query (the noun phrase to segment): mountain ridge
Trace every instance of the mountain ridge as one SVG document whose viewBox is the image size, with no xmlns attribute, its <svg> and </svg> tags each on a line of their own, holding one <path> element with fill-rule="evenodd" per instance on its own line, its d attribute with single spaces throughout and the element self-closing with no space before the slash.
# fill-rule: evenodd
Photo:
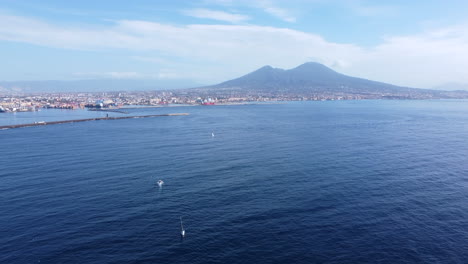
<svg viewBox="0 0 468 264">
<path fill-rule="evenodd" d="M 0 93 L 8 94 L 15 93 L 59 93 L 92 92 L 132 91 L 169 90 L 186 89 L 195 85 L 200 85 L 193 81 L 189 80 L 174 80 L 132 79 L 81 79 L 77 80 L 50 80 L 28 81 L 0 81 Z"/>
<path fill-rule="evenodd" d="M 325 90 L 336 91 L 345 89 L 354 91 L 369 92 L 368 89 L 376 88 L 383 92 L 408 91 L 408 89 L 416 89 L 423 91 L 428 89 L 423 89 L 404 87 L 362 78 L 354 77 L 339 73 L 329 68 L 322 64 L 315 62 L 308 62 L 287 70 L 279 68 L 274 68 L 268 65 L 262 67 L 238 78 L 232 79 L 218 84 L 207 86 L 211 88 L 236 88 L 245 89 L 268 90 L 276 89 L 297 90 L 311 89 L 312 90 Z"/>
</svg>

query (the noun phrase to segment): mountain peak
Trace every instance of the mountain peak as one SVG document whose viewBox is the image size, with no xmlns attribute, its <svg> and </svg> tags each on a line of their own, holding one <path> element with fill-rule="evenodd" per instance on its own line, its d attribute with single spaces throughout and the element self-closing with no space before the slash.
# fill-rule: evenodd
<svg viewBox="0 0 468 264">
<path fill-rule="evenodd" d="M 301 67 L 313 67 L 311 66 L 318 67 L 316 66 L 323 67 L 327 67 L 325 66 L 324 65 L 317 62 L 306 62 L 302 64 L 296 67 L 296 68 Z"/>
<path fill-rule="evenodd" d="M 266 65 L 260 68 L 259 69 L 259 70 L 264 69 L 273 69 L 273 67 L 269 65 Z"/>
<path fill-rule="evenodd" d="M 269 65 L 266 65 L 258 69 L 251 73 L 259 73 L 270 72 L 274 70 L 274 68 L 273 67 Z"/>
<path fill-rule="evenodd" d="M 307 62 L 305 63 L 300 65 L 295 68 L 290 70 L 291 71 L 299 71 L 297 70 L 306 71 L 311 71 L 330 72 L 336 72 L 324 65 L 316 62 Z"/>
</svg>

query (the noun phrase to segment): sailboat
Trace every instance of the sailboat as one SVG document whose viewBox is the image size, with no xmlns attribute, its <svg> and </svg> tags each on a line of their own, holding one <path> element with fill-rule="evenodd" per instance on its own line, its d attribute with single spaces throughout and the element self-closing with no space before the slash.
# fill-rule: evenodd
<svg viewBox="0 0 468 264">
<path fill-rule="evenodd" d="M 211 133 L 212 137 L 216 136 L 214 134 L 214 132 Z"/>
<path fill-rule="evenodd" d="M 183 226 L 182 217 L 180 217 L 181 229 L 181 236 L 184 237 L 185 237 L 185 231 Z"/>
<path fill-rule="evenodd" d="M 162 186 L 164 183 L 164 181 L 160 180 L 159 179 L 157 183 L 159 187 L 163 187 Z"/>
</svg>

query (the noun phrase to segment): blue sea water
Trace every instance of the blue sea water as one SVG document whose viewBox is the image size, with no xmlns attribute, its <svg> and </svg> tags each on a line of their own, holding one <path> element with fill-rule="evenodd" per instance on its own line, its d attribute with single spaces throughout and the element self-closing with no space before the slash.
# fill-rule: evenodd
<svg viewBox="0 0 468 264">
<path fill-rule="evenodd" d="M 12 125 L 23 124 L 29 124 L 42 121 L 46 122 L 55 121 L 71 120 L 91 118 L 105 117 L 109 112 L 99 111 L 89 111 L 81 109 L 76 110 L 54 109 L 41 109 L 40 111 L 32 112 L 20 112 L 4 113 L 0 113 L 0 126 Z M 126 116 L 123 114 L 110 112 L 114 116 Z"/>
<path fill-rule="evenodd" d="M 468 101 L 336 101 L 254 105 L 136 109 L 130 114 L 151 114 L 189 112 L 190 116 L 179 116 L 85 122 L 4 130 L 0 131 L 0 263 L 468 263 Z M 184 219 L 186 238 L 180 238 L 180 216 Z M 155 184 L 160 178 L 166 182 L 161 189 Z"/>
</svg>

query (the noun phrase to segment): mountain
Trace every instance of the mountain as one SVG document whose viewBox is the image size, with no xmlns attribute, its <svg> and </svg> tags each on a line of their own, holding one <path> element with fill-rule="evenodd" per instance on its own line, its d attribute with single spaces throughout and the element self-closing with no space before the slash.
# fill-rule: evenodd
<svg viewBox="0 0 468 264">
<path fill-rule="evenodd" d="M 117 79 L 89 79 L 87 80 L 55 80 L 33 81 L 0 81 L 0 93 L 10 94 L 11 93 L 31 93 L 54 92 L 97 92 L 120 91 L 143 91 L 169 89 L 177 89 L 191 87 L 199 84 L 189 80 L 155 80 L 151 79 L 147 80 Z"/>
<path fill-rule="evenodd" d="M 201 90 L 205 89 L 223 91 L 227 90 L 266 94 L 294 94 L 298 96 L 310 96 L 318 94 L 342 95 L 357 96 L 361 98 L 382 98 L 386 97 L 405 98 L 445 98 L 460 97 L 459 93 L 455 96 L 452 92 L 403 87 L 376 81 L 369 80 L 345 75 L 337 72 L 319 63 L 313 62 L 307 62 L 295 68 L 287 70 L 265 66 L 257 70 L 238 78 L 226 81 L 215 85 L 204 87 Z M 467 97 L 467 94 L 463 93 L 461 97 Z"/>
<path fill-rule="evenodd" d="M 436 90 L 457 91 L 468 91 L 468 83 L 460 83 L 454 82 L 450 82 L 448 83 L 441 84 L 432 88 Z"/>
<path fill-rule="evenodd" d="M 377 89 L 381 92 L 392 92 L 411 89 L 406 87 L 401 87 L 393 85 L 345 75 L 337 72 L 321 64 L 314 62 L 308 62 L 289 70 L 280 69 L 269 66 L 265 66 L 255 71 L 241 77 L 212 86 L 212 87 L 227 88 L 255 89 L 256 90 L 273 90 L 277 89 L 302 91 L 306 90 L 325 91 L 353 91 L 362 92 Z"/>
</svg>

